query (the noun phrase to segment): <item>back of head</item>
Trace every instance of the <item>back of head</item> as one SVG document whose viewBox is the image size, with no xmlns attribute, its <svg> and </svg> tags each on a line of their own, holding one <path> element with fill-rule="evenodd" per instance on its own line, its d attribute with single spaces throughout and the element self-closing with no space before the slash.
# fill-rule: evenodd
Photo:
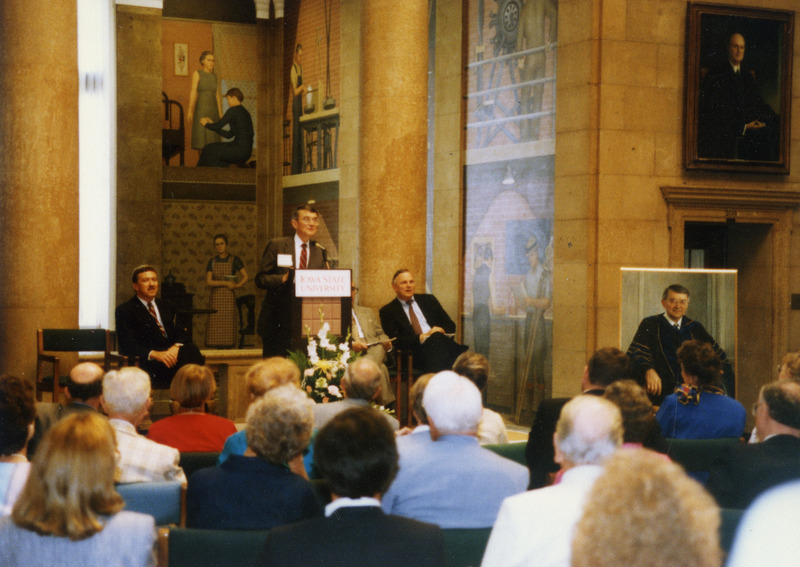
<svg viewBox="0 0 800 567">
<path fill-rule="evenodd" d="M 71 399 L 85 402 L 90 399 L 99 397 L 102 393 L 102 381 L 104 373 L 103 368 L 92 362 L 83 362 L 73 367 L 68 376 L 67 387 L 67 391 Z"/>
<path fill-rule="evenodd" d="M 677 357 L 686 373 L 696 377 L 698 386 L 712 386 L 720 383 L 722 376 L 722 362 L 709 343 L 696 340 L 685 341 L 677 350 Z"/>
<path fill-rule="evenodd" d="M 654 408 L 646 392 L 632 380 L 619 380 L 609 385 L 605 390 L 604 397 L 616 405 L 621 410 L 624 432 L 624 442 L 631 443 L 642 443 L 655 425 L 655 413 Z"/>
<path fill-rule="evenodd" d="M 300 381 L 300 371 L 296 364 L 287 358 L 281 357 L 271 357 L 264 360 L 257 362 L 248 369 L 245 375 L 245 379 L 247 391 L 254 397 L 259 397 L 269 390 L 275 387 L 287 384 L 293 384 L 299 387 Z"/>
<path fill-rule="evenodd" d="M 394 433 L 388 423 L 379 413 L 366 408 L 353 408 L 338 414 L 321 429 L 315 440 L 315 457 L 318 468 L 335 495 L 349 498 L 370 497 L 383 493 L 388 489 L 398 470 L 398 456 Z"/>
<path fill-rule="evenodd" d="M 480 391 L 483 391 L 488 381 L 490 370 L 488 359 L 482 354 L 471 351 L 467 351 L 458 356 L 453 365 L 452 370 L 458 374 L 471 380 L 477 386 Z"/>
<path fill-rule="evenodd" d="M 103 397 L 108 413 L 128 416 L 137 414 L 143 409 L 149 399 L 151 389 L 149 374 L 137 367 L 125 367 L 121 369 L 108 372 L 103 379 Z"/>
<path fill-rule="evenodd" d="M 180 368 L 175 375 L 170 386 L 170 397 L 179 402 L 180 406 L 186 408 L 195 408 L 201 406 L 212 397 L 216 389 L 216 383 L 212 372 L 208 367 L 195 364 L 187 364 Z"/>
<path fill-rule="evenodd" d="M 372 401 L 378 393 L 381 383 L 381 373 L 380 369 L 375 362 L 368 358 L 364 357 L 357 360 L 349 365 L 342 381 L 343 387 L 348 398 Z"/>
<path fill-rule="evenodd" d="M 623 432 L 621 414 L 617 406 L 605 399 L 589 395 L 581 395 L 570 400 L 562 409 L 556 428 L 556 435 L 559 451 L 574 465 L 600 464 L 622 444 Z"/>
<path fill-rule="evenodd" d="M 427 373 L 420 376 L 413 384 L 410 395 L 410 404 L 414 414 L 421 424 L 426 425 L 428 424 L 428 419 L 423 404 L 423 396 L 425 389 L 432 378 L 436 374 L 432 373 Z"/>
<path fill-rule="evenodd" d="M 800 430 L 800 384 L 796 382 L 783 380 L 769 383 L 762 388 L 761 395 L 769 410 L 769 417 L 776 422 L 780 424 L 793 429 Z"/>
<path fill-rule="evenodd" d="M 589 380 L 593 384 L 598 386 L 605 387 L 617 380 L 626 379 L 631 377 L 630 359 L 620 349 L 613 347 L 604 347 L 595 352 L 589 360 L 587 364 Z"/>
<path fill-rule="evenodd" d="M 782 361 L 782 378 L 789 379 L 800 382 L 800 352 L 790 352 L 785 355 Z"/>
<path fill-rule="evenodd" d="M 106 418 L 95 412 L 79 412 L 68 416 L 56 423 L 44 436 L 36 451 L 28 480 L 12 512 L 12 519 L 17 525 L 41 534 L 65 537 L 75 540 L 86 539 L 103 528 L 98 516 L 114 514 L 123 507 L 123 501 L 114 488 L 116 442 L 114 432 Z"/>
<path fill-rule="evenodd" d="M 584 515 L 576 526 L 572 546 L 572 567 L 719 567 L 722 561 L 718 533 L 720 518 L 719 511 L 712 497 L 695 481 L 687 476 L 681 467 L 646 449 L 621 450 L 607 461 L 604 472 L 594 484 L 584 509 Z M 664 532 L 664 526 L 669 526 L 667 537 Z"/>
<path fill-rule="evenodd" d="M 436 374 L 430 381 L 425 389 L 423 396 L 423 406 L 430 422 L 441 435 L 454 435 L 475 434 L 482 415 L 482 401 L 480 392 L 472 381 L 451 371 L 443 371 Z"/>
<path fill-rule="evenodd" d="M 270 390 L 249 406 L 246 416 L 246 437 L 248 446 L 257 456 L 275 464 L 282 464 L 297 456 L 308 446 L 313 428 L 313 402 L 296 385 L 283 385 Z"/>
<path fill-rule="evenodd" d="M 30 381 L 11 375 L 1 375 L 0 380 L 0 456 L 7 456 L 19 452 L 26 446 L 36 415 L 36 410 L 33 386 Z"/>
</svg>

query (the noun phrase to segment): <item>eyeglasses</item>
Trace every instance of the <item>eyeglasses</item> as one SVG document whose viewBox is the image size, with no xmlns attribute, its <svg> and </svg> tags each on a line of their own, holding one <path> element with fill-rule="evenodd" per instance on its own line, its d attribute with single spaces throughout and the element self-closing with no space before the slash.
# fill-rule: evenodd
<svg viewBox="0 0 800 567">
<path fill-rule="evenodd" d="M 318 225 L 320 220 L 316 217 L 302 217 L 298 219 L 299 221 L 307 224 Z"/>
</svg>

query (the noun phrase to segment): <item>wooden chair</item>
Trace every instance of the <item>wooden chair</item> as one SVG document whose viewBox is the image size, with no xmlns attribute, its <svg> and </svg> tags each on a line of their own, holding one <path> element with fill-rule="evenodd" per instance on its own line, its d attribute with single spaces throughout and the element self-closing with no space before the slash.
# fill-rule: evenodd
<svg viewBox="0 0 800 567">
<path fill-rule="evenodd" d="M 52 353 L 59 352 L 104 352 L 104 370 L 109 371 L 113 363 L 122 366 L 127 365 L 127 357 L 113 352 L 115 345 L 115 332 L 105 329 L 37 329 L 37 361 L 36 394 L 38 401 L 42 401 L 42 391 L 52 391 L 53 401 L 57 402 L 60 395 L 66 387 L 67 375 L 61 375 L 60 358 Z M 46 376 L 43 366 L 47 363 L 52 364 L 52 374 Z"/>
<path fill-rule="evenodd" d="M 171 524 L 185 526 L 186 510 L 185 504 L 186 492 L 186 485 L 179 481 L 161 481 L 159 482 L 141 482 L 117 485 L 116 489 L 125 502 L 125 510 L 148 514 L 154 517 L 156 525 L 163 526 Z"/>
<path fill-rule="evenodd" d="M 254 565 L 266 543 L 268 530 L 216 530 L 181 528 L 172 528 L 159 531 L 159 565 L 171 567 L 216 567 L 222 565 Z"/>
<path fill-rule="evenodd" d="M 256 332 L 255 325 L 255 294 L 248 294 L 236 298 L 235 301 L 239 317 L 239 337 L 238 348 L 241 349 L 245 347 L 245 337 L 249 335 L 254 336 Z"/>
<path fill-rule="evenodd" d="M 415 380 L 420 374 L 413 367 L 413 355 L 411 351 L 401 350 L 396 350 L 394 353 L 394 372 L 390 372 L 390 383 L 394 385 L 395 389 L 395 414 L 401 426 L 410 426 L 413 422 L 413 414 L 411 406 L 411 389 Z M 404 420 L 402 413 L 404 404 L 406 407 L 406 415 Z M 403 383 L 406 384 L 405 396 L 403 396 Z"/>
</svg>

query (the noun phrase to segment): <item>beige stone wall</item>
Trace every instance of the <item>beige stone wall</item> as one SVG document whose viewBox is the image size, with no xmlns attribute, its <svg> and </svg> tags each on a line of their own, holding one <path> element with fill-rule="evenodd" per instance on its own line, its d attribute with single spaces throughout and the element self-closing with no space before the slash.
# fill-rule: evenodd
<svg viewBox="0 0 800 567">
<path fill-rule="evenodd" d="M 800 95 L 800 57 L 795 46 L 792 131 L 792 174 L 787 176 L 761 176 L 724 173 L 686 173 L 681 166 L 686 1 L 614 0 L 601 3 L 590 0 L 560 0 L 559 5 L 559 45 L 556 129 L 555 265 L 554 290 L 554 396 L 574 394 L 578 388 L 577 379 L 589 353 L 601 346 L 619 344 L 620 266 L 661 267 L 669 266 L 669 231 L 666 205 L 660 189 L 664 185 L 797 191 L 800 187 L 798 171 L 800 119 L 797 102 Z M 789 257 L 774 260 L 790 263 L 790 292 L 800 285 L 800 238 L 795 230 Z M 777 9 L 796 9 L 796 4 L 789 1 L 750 1 L 729 3 Z M 789 347 L 797 349 L 800 336 L 800 316 L 789 314 Z M 765 361 L 761 366 L 770 371 L 776 361 Z M 756 379 L 767 380 L 771 377 L 763 374 Z"/>
</svg>

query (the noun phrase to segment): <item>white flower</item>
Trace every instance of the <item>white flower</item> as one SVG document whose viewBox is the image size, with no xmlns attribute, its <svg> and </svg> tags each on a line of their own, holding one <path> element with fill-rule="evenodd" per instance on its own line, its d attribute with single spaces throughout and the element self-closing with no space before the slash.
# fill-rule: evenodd
<svg viewBox="0 0 800 567">
<path fill-rule="evenodd" d="M 334 385 L 329 385 L 327 389 L 328 392 L 333 396 L 338 398 L 342 397 L 342 396 L 338 387 Z"/>
<path fill-rule="evenodd" d="M 327 337 L 330 331 L 330 328 L 329 323 L 325 322 L 320 329 L 318 333 L 318 336 L 320 340 L 320 344 L 323 346 L 325 345 L 321 342 L 323 341 L 327 341 Z"/>
<path fill-rule="evenodd" d="M 304 376 L 309 377 L 313 376 L 314 372 L 315 372 L 314 368 L 309 368 L 304 371 Z"/>
</svg>

